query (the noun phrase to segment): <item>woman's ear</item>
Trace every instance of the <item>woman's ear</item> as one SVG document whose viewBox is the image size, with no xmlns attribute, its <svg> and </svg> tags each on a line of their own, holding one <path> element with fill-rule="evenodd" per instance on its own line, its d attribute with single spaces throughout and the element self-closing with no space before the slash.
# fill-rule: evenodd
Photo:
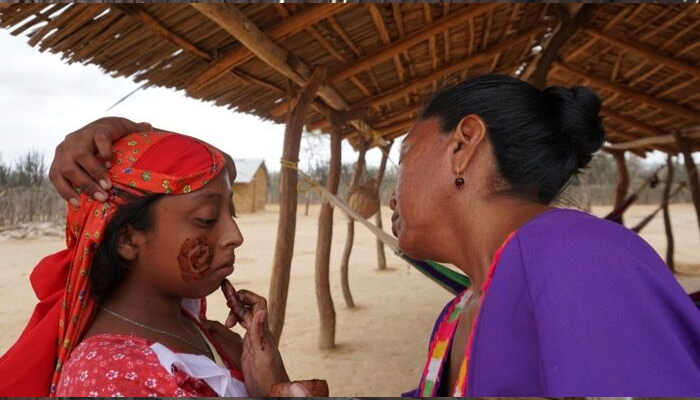
<svg viewBox="0 0 700 400">
<path fill-rule="evenodd" d="M 145 237 L 144 233 L 135 230 L 130 226 L 121 229 L 118 234 L 117 252 L 122 258 L 128 261 L 133 261 L 137 259 L 139 252 L 145 241 Z"/>
<path fill-rule="evenodd" d="M 461 120 L 453 132 L 451 140 L 452 160 L 452 165 L 453 171 L 456 175 L 460 175 L 464 173 L 468 165 L 472 159 L 479 144 L 483 142 L 486 134 L 486 127 L 484 122 L 478 115 L 470 114 Z"/>
</svg>

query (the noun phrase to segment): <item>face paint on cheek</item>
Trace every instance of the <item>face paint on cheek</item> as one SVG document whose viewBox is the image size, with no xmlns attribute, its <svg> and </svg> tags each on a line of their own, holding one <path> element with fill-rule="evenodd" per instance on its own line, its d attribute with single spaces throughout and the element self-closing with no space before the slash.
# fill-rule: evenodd
<svg viewBox="0 0 700 400">
<path fill-rule="evenodd" d="M 213 257 L 213 249 L 205 235 L 201 235 L 194 239 L 187 238 L 181 246 L 181 250 L 178 259 L 181 275 L 185 282 L 189 282 L 202 279 L 211 268 L 211 264 Z"/>
</svg>

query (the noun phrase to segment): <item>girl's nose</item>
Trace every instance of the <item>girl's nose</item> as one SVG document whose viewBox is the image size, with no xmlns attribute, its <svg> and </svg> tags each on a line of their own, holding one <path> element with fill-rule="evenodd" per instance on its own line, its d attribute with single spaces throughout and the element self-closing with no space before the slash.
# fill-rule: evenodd
<svg viewBox="0 0 700 400">
<path fill-rule="evenodd" d="M 220 243 L 222 248 L 225 248 L 231 246 L 235 248 L 239 247 L 244 241 L 242 234 L 238 226 L 232 217 L 229 217 L 224 224 L 225 233 Z"/>
</svg>

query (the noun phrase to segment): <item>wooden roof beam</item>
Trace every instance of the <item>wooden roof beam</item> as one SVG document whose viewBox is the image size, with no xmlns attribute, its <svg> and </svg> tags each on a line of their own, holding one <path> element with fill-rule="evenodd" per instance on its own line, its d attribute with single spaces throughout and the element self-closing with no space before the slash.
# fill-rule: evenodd
<svg viewBox="0 0 700 400">
<path fill-rule="evenodd" d="M 603 116 L 608 118 L 611 120 L 629 127 L 640 131 L 648 135 L 653 136 L 658 135 L 661 130 L 651 126 L 645 124 L 635 119 L 623 116 L 615 113 L 604 108 L 601 112 Z"/>
<path fill-rule="evenodd" d="M 213 3 L 191 3 L 193 7 L 216 23 L 228 32 L 259 58 L 283 75 L 298 84 L 303 86 L 312 74 L 311 67 L 275 43 L 236 7 L 229 4 Z M 348 104 L 335 89 L 326 85 L 321 85 L 316 93 L 335 111 L 345 111 L 351 109 Z M 357 130 L 361 127 L 371 129 L 370 125 L 363 121 L 354 121 L 353 125 Z"/>
<path fill-rule="evenodd" d="M 396 42 L 384 47 L 348 66 L 347 66 L 328 79 L 329 84 L 337 83 L 349 78 L 354 75 L 386 60 L 391 58 L 437 34 L 461 23 L 466 20 L 485 13 L 500 5 L 496 3 L 489 3 L 485 4 L 480 4 L 470 5 L 465 9 L 450 16 L 439 20 L 432 24 Z"/>
<path fill-rule="evenodd" d="M 186 51 L 198 57 L 207 61 L 211 61 L 212 57 L 208 53 L 166 27 L 150 14 L 144 10 L 141 6 L 129 4 L 115 4 L 114 6 L 127 15 L 137 20 L 160 36 Z"/>
<path fill-rule="evenodd" d="M 275 41 L 291 35 L 303 30 L 308 26 L 335 14 L 339 12 L 347 9 L 346 4 L 321 4 L 310 7 L 306 10 L 285 19 L 279 24 L 265 31 L 266 36 Z M 229 70 L 255 56 L 246 46 L 239 46 L 217 60 L 204 71 L 192 80 L 187 86 L 187 92 L 196 93 L 217 77 Z"/>
<path fill-rule="evenodd" d="M 592 36 L 610 43 L 627 51 L 633 52 L 656 63 L 662 64 L 687 73 L 697 78 L 700 78 L 700 67 L 691 64 L 661 53 L 659 51 L 642 44 L 619 38 L 597 29 L 589 28 L 584 31 Z"/>
<path fill-rule="evenodd" d="M 374 107 L 394 101 L 415 90 L 430 84 L 437 79 L 451 74 L 480 62 L 487 60 L 494 55 L 512 47 L 517 44 L 526 40 L 533 34 L 551 25 L 551 23 L 542 23 L 526 31 L 517 33 L 500 41 L 488 49 L 478 53 L 468 56 L 439 68 L 428 75 L 413 80 L 389 92 L 359 102 L 359 105 Z"/>
<path fill-rule="evenodd" d="M 558 29 L 542 52 L 534 72 L 533 80 L 533 84 L 540 89 L 545 89 L 547 78 L 551 65 L 558 57 L 560 49 L 592 18 L 594 10 L 593 6 L 589 4 L 584 5 L 575 16 L 571 16 L 566 8 L 561 4 L 554 4 L 553 6 L 561 21 Z"/>
<path fill-rule="evenodd" d="M 376 4 L 372 3 L 368 3 L 367 7 L 374 24 L 384 45 L 390 45 L 391 41 L 389 34 L 380 11 Z M 402 65 L 398 54 L 393 57 L 394 65 L 400 82 L 404 82 L 404 73 Z"/>
<path fill-rule="evenodd" d="M 596 86 L 619 93 L 624 96 L 639 102 L 647 104 L 667 112 L 687 119 L 696 123 L 700 123 L 700 112 L 680 105 L 659 99 L 647 94 L 639 92 L 622 85 L 600 78 L 596 77 L 584 72 L 578 70 L 568 65 L 556 61 L 552 66 L 578 78 L 586 80 Z"/>
<path fill-rule="evenodd" d="M 611 144 L 607 145 L 606 147 L 613 150 L 628 150 L 643 147 L 652 147 L 665 144 L 676 144 L 676 137 L 672 134 L 666 134 L 647 138 L 638 139 L 626 142 Z M 695 133 L 684 134 L 683 137 L 691 140 L 696 139 L 700 139 L 700 132 L 693 132 Z"/>
</svg>

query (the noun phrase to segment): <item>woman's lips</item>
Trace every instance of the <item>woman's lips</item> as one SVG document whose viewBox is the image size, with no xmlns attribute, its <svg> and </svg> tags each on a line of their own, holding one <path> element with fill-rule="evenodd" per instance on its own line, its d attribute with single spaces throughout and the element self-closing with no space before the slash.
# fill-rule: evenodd
<svg viewBox="0 0 700 400">
<path fill-rule="evenodd" d="M 399 216 L 395 211 L 392 215 L 391 219 L 392 225 L 391 227 L 393 235 L 396 237 L 398 237 L 398 227 L 397 227 L 399 219 Z"/>
</svg>

